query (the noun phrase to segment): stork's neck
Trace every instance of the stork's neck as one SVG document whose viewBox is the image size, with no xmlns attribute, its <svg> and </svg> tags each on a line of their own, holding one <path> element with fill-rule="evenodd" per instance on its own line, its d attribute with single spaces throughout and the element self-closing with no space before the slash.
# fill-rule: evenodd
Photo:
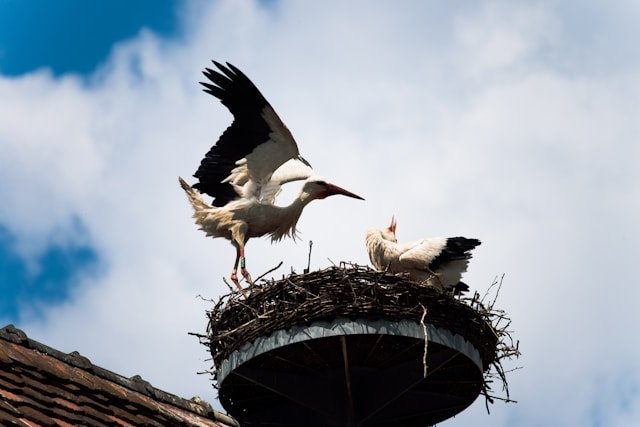
<svg viewBox="0 0 640 427">
<path fill-rule="evenodd" d="M 289 206 L 278 208 L 277 217 L 277 227 L 271 234 L 272 241 L 277 241 L 287 236 L 295 239 L 297 236 L 297 232 L 296 225 L 306 205 L 307 205 L 316 198 L 312 197 L 308 193 L 302 192 Z"/>
<path fill-rule="evenodd" d="M 285 208 L 286 213 L 289 217 L 293 221 L 295 226 L 305 207 L 312 201 L 314 200 L 314 198 L 305 193 L 301 193 L 292 203 Z"/>
<path fill-rule="evenodd" d="M 372 263 L 376 268 L 382 270 L 388 268 L 390 263 L 395 263 L 399 255 L 398 245 L 394 242 L 384 239 L 381 230 L 377 229 L 372 229 L 367 231 L 366 236 L 366 244 L 369 256 Z"/>
</svg>

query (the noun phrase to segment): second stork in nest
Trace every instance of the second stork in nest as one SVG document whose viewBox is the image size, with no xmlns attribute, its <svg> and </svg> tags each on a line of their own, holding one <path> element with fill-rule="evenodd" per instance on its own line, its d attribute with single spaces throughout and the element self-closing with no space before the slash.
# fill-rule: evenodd
<svg viewBox="0 0 640 427">
<path fill-rule="evenodd" d="M 482 243 L 477 239 L 459 237 L 441 238 L 441 237 L 425 239 L 403 244 L 397 244 L 396 231 L 397 223 L 394 216 L 389 227 L 382 229 L 369 229 L 366 234 L 366 245 L 371 262 L 377 270 L 395 273 L 407 273 L 410 280 L 419 282 L 459 294 L 469 289 L 467 285 L 461 281 L 462 274 L 467 271 L 468 263 L 471 256 L 471 250 Z"/>
</svg>

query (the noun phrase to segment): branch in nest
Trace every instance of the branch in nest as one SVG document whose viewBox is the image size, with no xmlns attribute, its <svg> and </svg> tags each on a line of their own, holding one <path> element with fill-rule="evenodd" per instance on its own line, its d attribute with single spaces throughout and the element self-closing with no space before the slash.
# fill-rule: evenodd
<svg viewBox="0 0 640 427">
<path fill-rule="evenodd" d="M 243 295 L 245 299 L 249 297 L 248 296 L 249 294 L 243 289 L 238 287 L 237 290 L 237 291 L 232 287 L 230 286 L 225 277 L 223 277 L 223 281 L 227 286 L 230 290 L 232 295 L 235 293 L 233 292 L 238 292 L 238 291 Z"/>
<path fill-rule="evenodd" d="M 307 268 L 303 270 L 304 274 L 309 273 L 310 269 L 311 256 L 313 244 L 313 241 L 311 240 L 310 239 L 309 244 L 308 261 Z"/>
<path fill-rule="evenodd" d="M 424 322 L 425 316 L 426 318 L 427 310 L 424 305 L 420 304 L 423 310 L 423 313 L 420 320 L 420 325 L 422 326 L 424 335 L 424 343 L 423 358 L 422 363 L 423 361 L 423 378 L 427 377 L 427 361 L 428 339 L 428 331 L 426 326 Z"/>
<path fill-rule="evenodd" d="M 280 263 L 257 278 L 254 282 L 257 282 L 265 276 L 270 273 L 276 270 L 282 266 L 283 262 L 282 260 Z"/>
</svg>

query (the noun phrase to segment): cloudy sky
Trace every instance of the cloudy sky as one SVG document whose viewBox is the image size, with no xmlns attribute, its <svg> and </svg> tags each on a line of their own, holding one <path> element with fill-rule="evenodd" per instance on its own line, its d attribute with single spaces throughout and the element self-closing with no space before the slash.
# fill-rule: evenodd
<svg viewBox="0 0 640 427">
<path fill-rule="evenodd" d="M 178 174 L 188 179 L 231 118 L 223 106 L 199 90 L 200 72 L 213 59 L 234 63 L 252 78 L 294 133 L 302 153 L 322 175 L 368 199 L 364 202 L 338 197 L 310 204 L 299 223 L 302 240 L 271 245 L 264 239 L 249 242 L 248 266 L 255 277 L 284 260 L 277 276 L 306 266 L 309 239 L 313 241 L 312 268 L 322 268 L 343 260 L 368 264 L 362 236 L 369 226 L 386 226 L 395 213 L 400 241 L 433 236 L 463 235 L 482 239 L 465 281 L 483 293 L 496 275 L 506 274 L 498 305 L 509 312 L 524 356 L 510 367 L 524 366 L 509 378 L 514 404 L 496 404 L 487 416 L 482 398 L 446 426 L 631 426 L 640 424 L 640 315 L 635 306 L 640 299 L 635 270 L 640 239 L 640 7 L 637 2 L 489 1 L 344 2 L 256 1 L 112 1 L 108 2 L 0 0 L 0 325 L 14 323 L 33 338 L 66 352 L 77 350 L 96 364 L 127 376 L 139 374 L 158 387 L 185 397 L 199 395 L 217 404 L 208 376 L 195 374 L 209 367 L 206 350 L 188 332 L 204 332 L 206 301 L 228 291 L 221 280 L 231 269 L 235 253 L 229 242 L 205 238 L 192 222 L 191 209 L 177 183 Z"/>
</svg>

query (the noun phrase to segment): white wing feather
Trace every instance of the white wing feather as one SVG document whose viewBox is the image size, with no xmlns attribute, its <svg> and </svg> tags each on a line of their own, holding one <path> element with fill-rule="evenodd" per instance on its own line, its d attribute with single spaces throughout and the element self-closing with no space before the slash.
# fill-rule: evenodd
<svg viewBox="0 0 640 427">
<path fill-rule="evenodd" d="M 241 196 L 259 198 L 263 187 L 270 181 L 274 172 L 290 159 L 299 158 L 299 151 L 296 143 L 290 131 L 269 105 L 263 109 L 262 115 L 271 130 L 268 140 L 259 145 L 244 158 L 237 161 L 236 166 L 223 182 L 228 182 L 234 186 Z"/>
<path fill-rule="evenodd" d="M 273 204 L 281 189 L 284 184 L 294 181 L 303 180 L 313 175 L 313 169 L 306 164 L 296 158 L 287 161 L 275 171 L 268 182 L 262 185 L 259 191 L 259 200 L 263 203 L 268 203 Z"/>
<path fill-rule="evenodd" d="M 400 245 L 399 249 L 401 253 L 399 260 L 402 265 L 408 268 L 425 269 L 442 251 L 446 245 L 447 239 L 445 238 L 432 238 Z"/>
</svg>

